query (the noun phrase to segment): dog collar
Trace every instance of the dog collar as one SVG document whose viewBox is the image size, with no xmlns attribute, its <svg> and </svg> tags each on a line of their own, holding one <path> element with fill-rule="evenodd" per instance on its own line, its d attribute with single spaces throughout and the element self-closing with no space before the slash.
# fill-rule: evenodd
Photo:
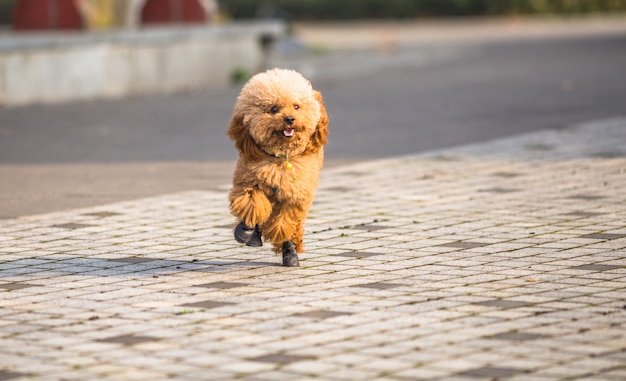
<svg viewBox="0 0 626 381">
<path fill-rule="evenodd" d="M 293 166 L 291 162 L 290 162 L 287 154 L 283 154 L 279 155 L 277 154 L 273 156 L 277 158 L 279 158 L 285 160 L 285 161 L 284 165 L 287 170 L 292 170 L 293 168 Z"/>
<path fill-rule="evenodd" d="M 285 169 L 292 172 L 291 180 L 294 181 L 296 180 L 296 177 L 294 173 L 293 164 L 289 161 L 289 157 L 288 154 L 271 154 L 266 151 L 262 148 L 261 148 L 257 142 L 253 140 L 258 149 L 265 153 L 267 156 L 285 160 L 284 165 Z M 274 192 L 276 193 L 276 189 Z"/>
<path fill-rule="evenodd" d="M 274 155 L 274 157 L 285 160 L 284 165 L 285 169 L 291 172 L 291 180 L 294 181 L 296 180 L 296 177 L 294 172 L 293 165 L 289 160 L 289 158 L 287 154 L 284 154 L 280 155 Z"/>
</svg>

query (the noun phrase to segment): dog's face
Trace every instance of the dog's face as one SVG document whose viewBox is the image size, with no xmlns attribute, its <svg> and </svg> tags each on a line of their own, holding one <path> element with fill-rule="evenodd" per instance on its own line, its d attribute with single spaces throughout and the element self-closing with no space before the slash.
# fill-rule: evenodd
<svg viewBox="0 0 626 381">
<path fill-rule="evenodd" d="M 228 134 L 235 142 L 239 150 L 257 160 L 263 155 L 280 156 L 287 155 L 292 157 L 303 153 L 308 149 L 315 149 L 314 145 L 322 145 L 326 143 L 326 133 L 327 118 L 320 94 L 312 89 L 311 84 L 300 74 L 292 70 L 274 69 L 256 75 L 243 87 L 235 105 L 230 128 Z"/>
</svg>

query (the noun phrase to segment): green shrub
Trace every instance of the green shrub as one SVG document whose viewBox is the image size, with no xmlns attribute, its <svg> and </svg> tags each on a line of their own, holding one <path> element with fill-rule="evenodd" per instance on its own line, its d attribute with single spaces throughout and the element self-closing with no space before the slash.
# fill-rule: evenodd
<svg viewBox="0 0 626 381">
<path fill-rule="evenodd" d="M 626 11 L 626 0 L 275 0 L 269 1 L 247 0 L 218 0 L 222 9 L 233 18 L 240 19 L 262 17 L 283 18 L 293 20 L 333 20 L 356 19 L 401 19 L 425 17 L 440 17 L 463 16 L 532 14 L 572 14 L 622 12 Z"/>
<path fill-rule="evenodd" d="M 247 70 L 239 67 L 233 69 L 230 76 L 231 82 L 233 84 L 241 84 L 247 81 L 251 78 L 252 74 Z"/>
</svg>

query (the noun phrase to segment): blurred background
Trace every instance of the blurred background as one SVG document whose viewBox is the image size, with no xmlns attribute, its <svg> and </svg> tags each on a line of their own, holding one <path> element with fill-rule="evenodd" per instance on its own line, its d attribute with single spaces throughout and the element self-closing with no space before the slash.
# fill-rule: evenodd
<svg viewBox="0 0 626 381">
<path fill-rule="evenodd" d="M 256 72 L 273 67 L 293 68 L 303 73 L 323 93 L 331 119 L 331 136 L 327 151 L 327 166 L 426 151 L 546 129 L 565 128 L 581 123 L 626 115 L 626 0 L 93 0 L 0 0 L 0 219 L 192 189 L 227 189 L 237 153 L 225 134 L 235 100 L 242 84 Z"/>
<path fill-rule="evenodd" d="M 248 0 L 0 0 L 0 22 L 5 29 L 29 30 L 36 29 L 93 29 L 126 27 L 160 22 L 199 23 L 210 21 L 234 19 L 275 18 L 316 21 L 331 20 L 393 19 L 397 20 L 406 19 L 442 17 L 540 15 L 603 14 L 626 11 L 626 2 L 622 0 L 347 0 L 339 2 L 331 0 L 274 0 L 270 1 Z"/>
</svg>

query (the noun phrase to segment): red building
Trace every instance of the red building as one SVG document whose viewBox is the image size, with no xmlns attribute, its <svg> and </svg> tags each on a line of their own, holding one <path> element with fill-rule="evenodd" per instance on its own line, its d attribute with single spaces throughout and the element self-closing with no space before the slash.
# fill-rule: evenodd
<svg viewBox="0 0 626 381">
<path fill-rule="evenodd" d="M 83 28 L 83 24 L 77 4 L 78 0 L 17 0 L 13 11 L 12 22 L 14 30 L 74 30 Z M 145 0 L 140 12 L 139 19 L 141 24 L 203 24 L 207 22 L 207 14 L 201 3 L 201 0 Z"/>
<path fill-rule="evenodd" d="M 141 24 L 164 24 L 168 23 L 185 24 L 201 24 L 206 23 L 207 19 L 206 12 L 198 0 L 147 0 L 141 13 Z"/>
<path fill-rule="evenodd" d="M 75 5 L 74 0 L 49 0 L 45 1 L 39 0 L 17 0 L 13 12 L 12 23 L 15 30 L 48 30 L 52 29 L 69 30 L 82 29 L 82 23 L 80 15 Z"/>
</svg>

